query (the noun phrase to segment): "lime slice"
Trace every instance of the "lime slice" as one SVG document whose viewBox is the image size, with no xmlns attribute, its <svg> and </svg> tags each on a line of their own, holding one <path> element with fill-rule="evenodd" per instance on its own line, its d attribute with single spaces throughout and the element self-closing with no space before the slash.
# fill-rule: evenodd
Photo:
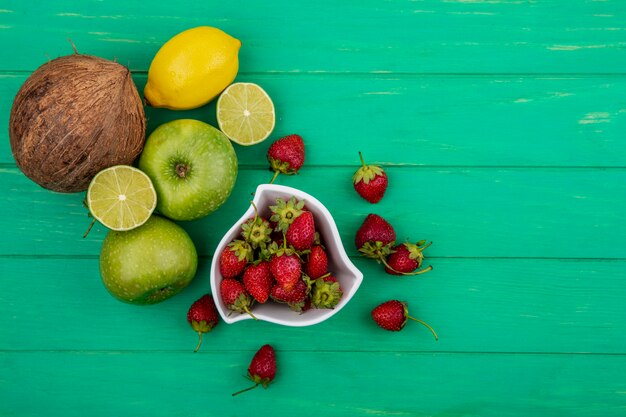
<svg viewBox="0 0 626 417">
<path fill-rule="evenodd" d="M 260 86 L 252 83 L 236 83 L 229 86 L 220 96 L 217 103 L 217 120 L 221 131 L 235 143 L 246 146 L 257 144 L 268 138 L 275 126 L 275 115 L 274 106 L 269 96 Z"/>
<path fill-rule="evenodd" d="M 102 170 L 92 179 L 87 192 L 87 205 L 93 217 L 109 229 L 119 231 L 125 231 L 133 229 L 145 223 L 155 209 L 157 200 L 155 189 L 149 177 L 137 168 L 124 165 L 119 165 Z"/>
</svg>

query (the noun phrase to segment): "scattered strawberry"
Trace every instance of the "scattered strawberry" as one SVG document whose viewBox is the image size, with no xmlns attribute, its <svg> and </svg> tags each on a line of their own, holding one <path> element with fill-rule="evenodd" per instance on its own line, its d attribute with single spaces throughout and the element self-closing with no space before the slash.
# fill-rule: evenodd
<svg viewBox="0 0 626 417">
<path fill-rule="evenodd" d="M 308 260 L 305 266 L 305 271 L 308 276 L 313 279 L 316 279 L 327 273 L 328 265 L 328 258 L 326 253 L 323 247 L 318 245 L 312 247 L 310 252 L 308 256 Z"/>
<path fill-rule="evenodd" d="M 225 278 L 234 278 L 242 273 L 247 263 L 252 260 L 253 251 L 248 243 L 240 240 L 235 240 L 230 243 L 227 246 L 220 255 L 219 266 L 221 275 Z"/>
<path fill-rule="evenodd" d="M 391 253 L 391 248 L 395 242 L 396 236 L 394 229 L 387 221 L 377 214 L 369 214 L 366 218 L 361 226 L 356 233 L 355 242 L 357 248 L 361 254 L 367 257 L 383 261 L 387 255 Z"/>
<path fill-rule="evenodd" d="M 274 380 L 276 372 L 276 361 L 274 349 L 268 343 L 259 349 L 254 356 L 248 368 L 248 378 L 253 381 L 255 385 L 232 394 L 234 396 L 255 388 L 260 385 L 262 385 L 264 389 L 268 387 L 270 383 Z"/>
<path fill-rule="evenodd" d="M 228 309 L 241 313 L 246 313 L 256 320 L 256 317 L 249 311 L 252 304 L 252 299 L 245 289 L 243 284 L 237 280 L 230 278 L 226 278 L 221 281 L 220 286 L 220 293 L 222 300 Z"/>
<path fill-rule="evenodd" d="M 304 211 L 301 215 L 295 218 L 289 227 L 286 234 L 287 245 L 288 244 L 294 247 L 294 249 L 301 251 L 311 248 L 315 239 L 315 227 L 313 215 L 310 211 Z"/>
<path fill-rule="evenodd" d="M 297 173 L 304 163 L 305 155 L 304 143 L 301 137 L 295 133 L 276 140 L 269 148 L 267 154 L 267 158 L 270 164 L 270 170 L 276 171 L 270 183 L 273 183 L 277 176 L 281 173 L 292 175 Z"/>
<path fill-rule="evenodd" d="M 343 291 L 339 283 L 335 277 L 330 275 L 316 279 L 311 291 L 311 302 L 314 307 L 319 308 L 334 308 L 339 302 L 343 294 Z"/>
<path fill-rule="evenodd" d="M 274 281 L 270 271 L 270 263 L 267 261 L 261 261 L 257 264 L 252 264 L 247 267 L 243 275 L 243 280 L 245 288 L 252 297 L 259 303 L 265 303 L 269 297 Z"/>
<path fill-rule="evenodd" d="M 308 285 L 303 281 L 299 279 L 290 290 L 286 290 L 281 285 L 277 284 L 272 287 L 271 294 L 272 299 L 278 302 L 287 303 L 292 310 L 297 311 L 302 311 L 308 294 Z"/>
<path fill-rule="evenodd" d="M 352 178 L 354 187 L 359 195 L 370 203 L 378 203 L 383 197 L 388 185 L 388 178 L 386 173 L 380 166 L 374 165 L 366 165 L 360 151 L 359 155 L 362 165 L 355 173 Z"/>
<path fill-rule="evenodd" d="M 270 221 L 277 225 L 273 229 L 280 232 L 286 232 L 293 221 L 303 213 L 304 201 L 299 201 L 294 197 L 292 197 L 286 201 L 280 198 L 276 199 L 276 204 L 270 207 L 272 214 Z"/>
<path fill-rule="evenodd" d="M 187 314 L 187 320 L 190 324 L 193 330 L 197 332 L 199 336 L 199 340 L 194 352 L 197 352 L 201 346 L 203 333 L 208 333 L 219 323 L 219 316 L 213 299 L 210 294 L 206 294 L 192 304 Z"/>
<path fill-rule="evenodd" d="M 287 291 L 291 290 L 296 283 L 301 279 L 301 263 L 300 259 L 291 248 L 287 248 L 285 243 L 279 250 L 275 245 L 275 250 L 270 262 L 270 270 L 277 283 Z"/>
<path fill-rule="evenodd" d="M 396 300 L 391 300 L 381 304 L 372 310 L 371 315 L 378 326 L 386 330 L 393 331 L 399 331 L 403 329 L 408 319 L 416 321 L 428 328 L 433 334 L 436 340 L 439 338 L 433 328 L 423 321 L 410 316 L 409 317 L 407 303 Z"/>
<path fill-rule="evenodd" d="M 432 270 L 432 266 L 419 270 L 424 259 L 423 250 L 432 244 L 421 241 L 416 244 L 409 243 L 405 243 L 392 247 L 392 252 L 387 256 L 386 261 L 387 266 L 385 268 L 386 272 L 393 275 L 418 275 Z"/>
</svg>

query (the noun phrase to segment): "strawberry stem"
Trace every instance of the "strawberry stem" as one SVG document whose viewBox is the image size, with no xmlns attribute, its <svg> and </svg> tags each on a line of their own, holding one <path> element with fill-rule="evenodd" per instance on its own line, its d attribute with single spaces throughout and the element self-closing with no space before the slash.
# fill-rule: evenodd
<svg viewBox="0 0 626 417">
<path fill-rule="evenodd" d="M 392 267 L 386 262 L 385 257 L 381 254 L 379 259 L 380 259 L 385 266 L 392 271 L 398 274 L 405 275 L 405 276 L 418 275 L 431 271 L 434 268 L 431 266 L 429 266 L 423 269 L 411 272 L 410 273 L 398 271 Z"/>
<path fill-rule="evenodd" d="M 407 316 L 407 318 L 415 321 L 423 325 L 429 329 L 434 336 L 436 341 L 438 341 L 438 336 L 433 328 L 425 322 L 411 316 Z"/>
<path fill-rule="evenodd" d="M 432 245 L 432 241 L 428 243 L 423 246 L 419 246 L 419 250 L 422 251 Z"/>
<path fill-rule="evenodd" d="M 198 333 L 199 337 L 198 343 L 194 351 L 194 353 L 198 352 L 199 349 L 202 343 L 203 332 L 199 331 Z"/>
<path fill-rule="evenodd" d="M 269 183 L 269 184 L 273 184 L 275 180 L 280 173 L 280 171 L 276 170 L 270 182 Z"/>
<path fill-rule="evenodd" d="M 364 159 L 362 155 L 361 151 L 359 151 L 359 156 L 363 167 L 366 168 L 367 168 L 367 165 L 365 164 Z"/>
<path fill-rule="evenodd" d="M 90 232 L 94 225 L 96 221 L 96 219 L 94 218 L 86 231 L 83 236 L 85 239 Z"/>
<path fill-rule="evenodd" d="M 254 389 L 254 388 L 258 387 L 259 384 L 258 383 L 254 385 L 245 389 L 239 391 L 232 394 L 232 396 L 235 396 L 247 391 Z"/>
<path fill-rule="evenodd" d="M 244 311 L 251 316 L 254 320 L 258 320 L 247 307 L 244 307 Z"/>
</svg>

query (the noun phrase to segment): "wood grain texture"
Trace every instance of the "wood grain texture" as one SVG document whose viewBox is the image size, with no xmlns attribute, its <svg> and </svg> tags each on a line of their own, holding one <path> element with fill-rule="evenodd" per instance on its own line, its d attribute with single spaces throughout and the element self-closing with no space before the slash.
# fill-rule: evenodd
<svg viewBox="0 0 626 417">
<path fill-rule="evenodd" d="M 237 80 L 255 82 L 267 89 L 275 104 L 278 118 L 277 127 L 270 140 L 248 149 L 236 145 L 241 165 L 264 166 L 266 151 L 272 139 L 298 131 L 307 142 L 307 166 L 358 165 L 358 151 L 362 150 L 369 162 L 390 165 L 448 166 L 584 166 L 591 167 L 626 166 L 623 155 L 626 126 L 626 79 L 613 77 L 464 76 L 452 78 L 441 76 L 424 77 L 383 75 L 364 76 L 284 75 L 240 75 Z M 148 108 L 148 133 L 164 122 L 183 117 L 199 119 L 216 126 L 215 103 L 193 111 L 181 112 Z M 0 74 L 0 97 L 12 98 L 28 74 Z M 0 123 L 0 131 L 7 131 L 11 99 L 0 100 Z M 0 146 L 0 162 L 13 163 L 8 141 L 1 141 Z M 147 78 L 141 74 L 134 77 L 141 94 Z"/>
<path fill-rule="evenodd" d="M 626 365 L 626 356 L 584 355 L 527 355 L 513 354 L 491 355 L 419 354 L 319 351 L 315 352 L 295 350 L 280 340 L 271 340 L 279 350 L 277 357 L 279 367 L 275 383 L 266 390 L 261 388 L 234 398 L 230 394 L 250 384 L 242 376 L 256 347 L 252 342 L 241 347 L 245 349 L 214 353 L 72 352 L 0 353 L 0 403 L 16 415 L 27 417 L 42 415 L 83 416 L 86 411 L 93 416 L 132 415 L 173 416 L 248 415 L 251 410 L 259 410 L 258 415 L 293 416 L 294 410 L 319 410 L 328 416 L 360 416 L 383 415 L 422 416 L 515 416 L 525 415 L 560 416 L 623 416 L 626 385 L 622 371 Z M 312 378 L 324 376 L 323 393 L 311 388 Z"/>
<path fill-rule="evenodd" d="M 248 416 L 286 416 L 320 414 L 327 416 L 623 416 L 626 409 L 626 281 L 625 166 L 626 90 L 626 2 L 619 0 L 387 0 L 294 2 L 218 1 L 72 1 L 4 0 L 0 3 L 0 158 L 0 394 L 0 416 Z M 7 134 L 12 98 L 29 74 L 47 60 L 72 53 L 69 37 L 81 52 L 116 60 L 134 70 L 134 80 L 141 92 L 151 59 L 162 43 L 179 31 L 205 23 L 219 27 L 242 40 L 239 81 L 259 82 L 272 96 L 279 116 L 274 137 L 298 131 L 307 141 L 307 163 L 298 177 L 279 177 L 279 183 L 300 188 L 318 197 L 334 215 L 347 250 L 366 279 L 352 302 L 329 321 L 309 328 L 290 328 L 250 321 L 216 327 L 198 354 L 191 353 L 197 339 L 184 318 L 189 304 L 209 290 L 208 270 L 217 241 L 246 208 L 256 185 L 270 179 L 264 160 L 269 141 L 251 148 L 235 147 L 242 167 L 232 198 L 218 212 L 202 220 L 185 224 L 201 255 L 198 277 L 182 294 L 161 304 L 143 308 L 120 303 L 106 293 L 98 274 L 98 255 L 106 230 L 97 225 L 86 240 L 81 237 L 89 223 L 80 194 L 64 195 L 45 191 L 26 179 L 14 165 Z M 383 214 L 396 228 L 400 240 L 428 238 L 435 243 L 426 253 L 435 270 L 421 278 L 394 278 L 383 273 L 379 265 L 358 256 L 351 240 L 368 212 Z M 242 376 L 253 353 L 264 342 L 276 345 L 280 369 L 275 385 L 233 399 L 229 394 L 247 385 Z M 390 177 L 390 189 L 380 205 L 369 205 L 356 195 L 350 183 L 360 149 L 371 163 L 383 163 Z M 433 325 L 442 337 L 436 343 L 426 329 L 412 322 L 401 333 L 382 332 L 368 316 L 377 303 L 394 298 L 408 301 L 412 313 Z M 213 104 L 187 113 L 147 109 L 149 132 L 165 121 L 190 117 L 216 124 Z"/>
<path fill-rule="evenodd" d="M 279 176 L 277 183 L 298 187 L 319 199 L 332 212 L 348 254 L 357 255 L 353 237 L 367 214 L 372 212 L 381 214 L 395 226 L 399 241 L 427 239 L 436 242 L 428 251 L 430 256 L 451 257 L 624 258 L 623 239 L 626 234 L 626 225 L 619 210 L 626 205 L 626 169 L 506 169 L 468 168 L 435 169 L 403 167 L 389 167 L 390 187 L 384 199 L 378 205 L 371 205 L 360 198 L 352 188 L 351 178 L 354 168 L 331 167 L 325 168 L 304 167 L 297 176 Z M 15 168 L 3 168 L 0 175 L 0 225 L 19 232 L 14 238 L 0 241 L 0 254 L 67 255 L 97 255 L 106 231 L 98 226 L 83 240 L 82 235 L 90 222 L 82 205 L 83 194 L 67 195 L 49 193 L 28 180 Z M 245 169 L 240 171 L 232 196 L 220 210 L 198 221 L 182 223 L 193 239 L 200 254 L 210 255 L 223 235 L 248 207 L 250 195 L 259 184 L 269 180 L 271 173 L 265 170 Z"/>
<path fill-rule="evenodd" d="M 6 69 L 33 71 L 45 58 L 72 53 L 66 38 L 71 38 L 81 52 L 90 53 L 129 64 L 133 70 L 145 70 L 161 44 L 175 34 L 190 27 L 207 24 L 217 26 L 243 41 L 241 59 L 243 72 L 307 72 L 498 73 L 624 73 L 626 59 L 623 33 L 626 16 L 626 5 L 623 1 L 499 0 L 353 1 L 324 0 L 313 3 L 278 1 L 260 6 L 253 0 L 226 3 L 218 0 L 202 1 L 152 2 L 148 8 L 142 2 L 108 3 L 95 0 L 76 2 L 28 2 L 17 0 L 4 0 L 0 23 L 0 43 L 9 44 L 19 39 L 20 53 L 15 55 L 13 48 L 2 48 L 0 58 Z"/>
<path fill-rule="evenodd" d="M 444 352 L 475 352 L 594 353 L 626 354 L 626 310 L 622 307 L 626 294 L 623 279 L 626 261 L 603 261 L 432 259 L 433 271 L 420 278 L 412 277 L 400 278 L 387 275 L 376 262 L 362 258 L 352 258 L 365 277 L 363 284 L 349 305 L 330 320 L 312 327 L 292 328 L 251 320 L 230 325 L 222 323 L 210 334 L 204 337 L 203 352 L 225 352 L 253 344 L 261 339 L 281 341 L 284 348 L 311 351 Z M 197 337 L 186 322 L 186 312 L 191 303 L 210 290 L 209 279 L 210 259 L 201 259 L 198 274 L 190 286 L 181 294 L 159 305 L 142 307 L 120 303 L 108 294 L 100 281 L 98 257 L 81 259 L 53 258 L 44 259 L 16 257 L 1 259 L 0 273 L 4 278 L 5 288 L 0 295 L 0 317 L 4 318 L 0 333 L 0 351 L 68 350 L 95 351 L 175 351 L 192 353 Z M 441 336 L 437 343 L 425 328 L 411 321 L 401 333 L 384 332 L 370 319 L 370 311 L 378 304 L 389 299 L 408 301 L 411 314 L 430 323 Z M 31 271 L 25 278 L 22 271 Z"/>
</svg>

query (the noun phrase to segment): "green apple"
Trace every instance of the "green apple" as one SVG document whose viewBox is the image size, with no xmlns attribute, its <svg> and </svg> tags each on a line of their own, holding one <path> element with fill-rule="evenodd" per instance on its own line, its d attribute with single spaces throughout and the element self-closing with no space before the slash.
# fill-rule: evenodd
<svg viewBox="0 0 626 417">
<path fill-rule="evenodd" d="M 100 256 L 100 270 L 103 283 L 110 293 L 120 300 L 134 304 L 153 304 L 164 300 L 178 293 L 189 284 L 194 277 L 197 269 L 197 254 L 194 244 L 186 232 L 179 226 L 167 219 L 153 215 L 146 223 L 132 230 L 120 232 L 110 231 L 104 240 Z"/>
<path fill-rule="evenodd" d="M 237 158 L 230 140 L 219 130 L 203 122 L 189 119 L 183 119 L 165 123 L 154 130 L 147 140 L 139 161 L 139 168 L 151 178 L 157 193 L 157 211 L 163 215 L 176 220 L 191 220 L 203 217 L 219 208 L 227 199 L 231 193 L 236 180 L 238 168 Z"/>
</svg>

